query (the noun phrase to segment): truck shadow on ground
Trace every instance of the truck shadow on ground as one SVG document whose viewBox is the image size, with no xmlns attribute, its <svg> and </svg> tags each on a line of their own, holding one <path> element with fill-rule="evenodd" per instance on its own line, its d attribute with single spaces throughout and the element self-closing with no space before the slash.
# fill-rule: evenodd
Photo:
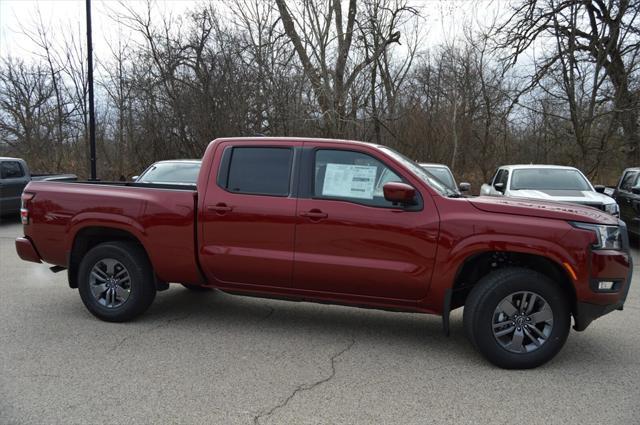
<svg viewBox="0 0 640 425">
<path fill-rule="evenodd" d="M 428 356 L 438 363 L 442 363 L 449 367 L 479 367 L 487 369 L 496 368 L 483 359 L 466 338 L 463 327 L 461 309 L 452 313 L 450 337 L 444 335 L 441 317 L 433 315 L 403 313 L 301 302 L 294 302 L 236 296 L 217 291 L 200 294 L 176 288 L 164 293 L 160 293 L 151 309 L 137 323 L 157 323 L 153 326 L 166 326 L 194 330 L 202 334 L 217 334 L 221 330 L 244 337 L 258 333 L 272 335 L 284 344 L 299 344 L 300 340 L 352 339 L 361 347 L 372 350 L 393 350 L 407 356 Z M 576 356 L 573 349 L 565 349 L 546 367 L 562 368 L 577 361 L 586 365 L 593 361 L 592 356 Z M 590 347 L 589 351 L 597 351 L 599 347 Z M 579 350 L 585 350 L 584 344 Z"/>
<path fill-rule="evenodd" d="M 221 328 L 241 333 L 269 333 L 285 341 L 295 341 L 301 338 L 350 338 L 373 349 L 381 345 L 390 346 L 401 352 L 428 355 L 456 367 L 469 366 L 496 369 L 483 359 L 466 338 L 462 320 L 462 308 L 452 312 L 450 337 L 444 335 L 441 316 L 412 313 L 391 312 L 351 307 L 255 298 L 232 295 L 217 291 L 206 293 L 196 293 L 177 287 L 163 293 L 159 293 L 153 306 L 137 323 L 158 322 L 157 326 L 164 324 L 197 329 L 206 334 Z M 610 359 L 620 355 L 610 348 L 620 342 L 602 336 L 571 331 L 568 341 L 563 349 L 545 368 L 559 369 L 569 367 L 592 367 L 593 362 L 604 356 Z"/>
</svg>

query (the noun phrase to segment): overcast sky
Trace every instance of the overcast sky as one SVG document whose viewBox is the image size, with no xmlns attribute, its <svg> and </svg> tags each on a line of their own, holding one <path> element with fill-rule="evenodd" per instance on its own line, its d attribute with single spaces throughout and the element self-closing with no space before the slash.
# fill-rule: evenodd
<svg viewBox="0 0 640 425">
<path fill-rule="evenodd" d="M 40 15 L 56 45 L 72 32 L 85 40 L 85 0 L 0 0 L 0 56 L 4 58 L 8 56 L 21 57 L 28 60 L 34 53 L 36 49 L 32 42 L 23 34 L 23 28 L 35 28 Z M 445 40 L 452 40 L 462 35 L 463 24 L 468 21 L 477 27 L 480 23 L 490 20 L 493 15 L 498 15 L 506 9 L 505 0 L 417 0 L 413 2 L 420 7 L 425 18 L 423 30 L 427 49 Z M 120 36 L 125 39 L 131 37 L 131 33 L 125 28 L 119 27 L 109 16 L 114 11 L 122 10 L 116 0 L 92 0 L 94 52 L 97 57 L 107 49 L 106 40 L 116 41 Z M 159 13 L 167 13 L 180 14 L 194 7 L 202 1 L 182 0 L 157 0 L 155 8 Z M 131 2 L 134 6 L 145 8 L 145 2 Z"/>
</svg>

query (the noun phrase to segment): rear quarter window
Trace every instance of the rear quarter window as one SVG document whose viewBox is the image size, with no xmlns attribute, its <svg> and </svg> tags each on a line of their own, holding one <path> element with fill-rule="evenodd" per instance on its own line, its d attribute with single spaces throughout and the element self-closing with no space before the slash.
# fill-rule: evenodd
<svg viewBox="0 0 640 425">
<path fill-rule="evenodd" d="M 293 162 L 293 149 L 286 147 L 233 147 L 230 154 L 228 173 L 218 184 L 231 193 L 277 196 L 288 196 L 290 192 L 291 171 Z"/>
</svg>

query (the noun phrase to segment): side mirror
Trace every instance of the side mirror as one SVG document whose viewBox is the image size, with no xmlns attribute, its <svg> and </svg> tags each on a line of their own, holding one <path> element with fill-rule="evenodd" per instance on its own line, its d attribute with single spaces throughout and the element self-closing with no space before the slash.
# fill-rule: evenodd
<svg viewBox="0 0 640 425">
<path fill-rule="evenodd" d="M 499 192 L 504 193 L 505 189 L 505 183 L 501 182 L 499 182 L 494 184 L 494 188 Z"/>
<path fill-rule="evenodd" d="M 603 185 L 594 185 L 594 188 L 597 193 L 605 193 L 605 186 Z"/>
<path fill-rule="evenodd" d="M 136 176 L 132 176 L 131 180 L 135 182 L 139 177 L 139 175 L 134 175 Z"/>
<path fill-rule="evenodd" d="M 411 186 L 407 184 L 399 182 L 389 182 L 383 185 L 384 198 L 388 201 L 401 204 L 410 205 L 415 203 L 416 190 Z"/>
<path fill-rule="evenodd" d="M 637 194 L 640 195 L 640 186 L 633 186 L 631 190 L 633 194 Z"/>
<path fill-rule="evenodd" d="M 461 192 L 466 192 L 470 191 L 471 187 L 471 184 L 467 182 L 462 182 L 460 183 L 459 183 L 458 187 Z"/>
</svg>

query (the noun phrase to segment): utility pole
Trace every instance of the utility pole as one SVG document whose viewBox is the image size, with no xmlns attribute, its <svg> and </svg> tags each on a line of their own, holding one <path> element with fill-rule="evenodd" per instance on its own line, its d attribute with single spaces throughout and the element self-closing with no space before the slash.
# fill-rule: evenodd
<svg viewBox="0 0 640 425">
<path fill-rule="evenodd" d="M 91 0 L 86 0 L 86 16 L 87 38 L 88 72 L 89 109 L 89 132 L 90 154 L 90 180 L 97 180 L 96 171 L 96 155 L 95 132 L 94 90 L 93 79 L 93 59 L 92 38 L 91 15 Z"/>
</svg>

